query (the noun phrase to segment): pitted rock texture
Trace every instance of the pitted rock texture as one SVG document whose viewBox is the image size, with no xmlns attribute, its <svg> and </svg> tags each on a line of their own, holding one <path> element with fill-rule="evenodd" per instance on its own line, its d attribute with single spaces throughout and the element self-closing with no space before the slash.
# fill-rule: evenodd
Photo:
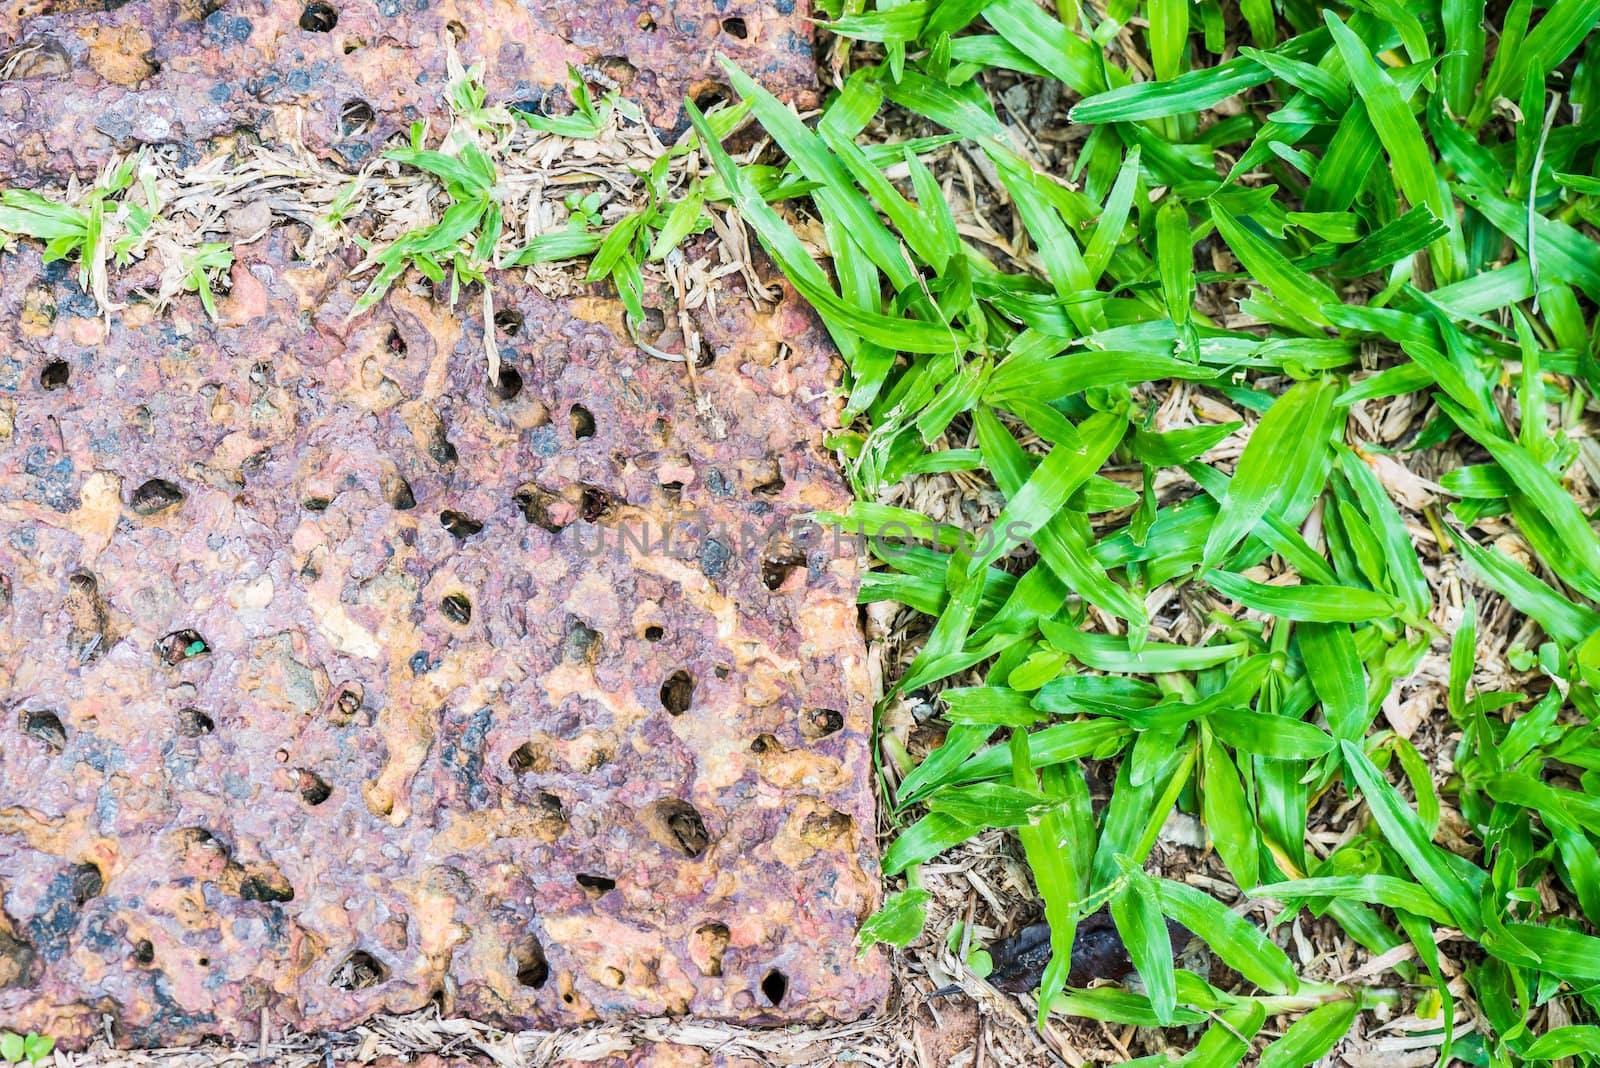
<svg viewBox="0 0 1600 1068">
<path fill-rule="evenodd" d="M 775 92 L 805 107 L 817 101 L 809 9 L 795 0 L 492 0 L 129 0 L 18 0 L 0 8 L 0 176 L 13 185 L 72 173 L 88 179 L 113 151 L 148 143 L 188 145 L 247 129 L 270 141 L 299 138 L 318 154 L 355 168 L 416 119 L 444 116 L 446 38 L 454 38 L 463 57 L 486 61 L 490 99 L 536 111 L 565 106 L 568 63 L 641 104 L 650 120 L 667 132 L 683 128 L 682 100 L 687 96 L 705 106 L 728 93 L 713 56 L 724 53 Z"/>
<path fill-rule="evenodd" d="M 0 256 L 0 1014 L 8 1026 L 82 1043 L 111 1015 L 117 1041 L 133 1046 L 254 1035 L 264 1009 L 274 1028 L 339 1029 L 374 1013 L 428 1005 L 514 1027 L 559 1025 L 626 1014 L 700 1014 L 755 1023 L 857 1017 L 882 1002 L 883 960 L 857 956 L 852 935 L 877 902 L 864 652 L 853 609 L 858 563 L 851 545 L 792 524 L 847 499 L 819 437 L 837 420 L 833 350 L 795 295 L 762 312 L 731 289 L 695 315 L 709 342 L 695 400 L 682 365 L 647 357 L 627 339 L 617 301 L 600 293 L 552 303 L 509 274 L 493 277 L 506 377 L 489 385 L 475 299 L 454 306 L 402 285 L 369 314 L 345 322 L 359 287 L 345 262 L 297 263 L 291 227 L 242 247 L 215 325 L 190 296 L 158 316 L 142 303 L 102 319 L 65 269 L 24 244 Z"/>
</svg>

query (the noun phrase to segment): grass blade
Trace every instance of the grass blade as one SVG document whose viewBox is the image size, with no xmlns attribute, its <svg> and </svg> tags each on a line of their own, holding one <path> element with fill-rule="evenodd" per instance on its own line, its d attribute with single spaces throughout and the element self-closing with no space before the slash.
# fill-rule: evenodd
<svg viewBox="0 0 1600 1068">
<path fill-rule="evenodd" d="M 1160 878 L 1157 882 L 1157 894 L 1163 911 L 1185 927 L 1201 936 L 1222 961 L 1259 987 L 1275 994 L 1292 993 L 1298 985 L 1293 966 L 1284 952 L 1267 938 L 1256 926 L 1202 891 L 1178 882 Z"/>
<path fill-rule="evenodd" d="M 1341 742 L 1346 766 L 1387 840 L 1403 858 L 1412 872 L 1424 879 L 1460 929 L 1470 934 L 1482 930 L 1478 897 L 1460 878 L 1455 867 L 1447 863 L 1420 819 L 1353 742 Z"/>
<path fill-rule="evenodd" d="M 1202 818 L 1214 846 L 1240 887 L 1247 889 L 1257 885 L 1259 865 L 1257 828 L 1236 767 L 1220 743 L 1209 731 L 1202 728 L 1202 765 L 1203 771 Z"/>
<path fill-rule="evenodd" d="M 1258 1062 L 1259 1068 L 1304 1068 L 1326 1055 L 1349 1030 L 1355 1019 L 1357 1007 L 1354 1001 L 1340 1001 L 1318 1007 L 1296 1021 L 1282 1036 L 1264 1049 Z"/>
<path fill-rule="evenodd" d="M 1356 91 L 1366 103 L 1368 118 L 1389 156 L 1397 183 L 1413 206 L 1426 206 L 1436 218 L 1447 221 L 1456 218 L 1446 199 L 1432 156 L 1417 121 L 1399 90 L 1373 59 L 1366 46 L 1332 11 L 1324 11 L 1324 17 Z M 1435 245 L 1434 265 L 1447 280 L 1455 275 L 1456 267 L 1447 242 Z"/>
<path fill-rule="evenodd" d="M 1325 623 L 1361 623 L 1377 618 L 1388 618 L 1397 615 L 1403 607 L 1400 601 L 1384 593 L 1355 587 L 1314 585 L 1274 586 L 1258 583 L 1233 573 L 1212 571 L 1207 575 L 1211 585 L 1221 593 L 1248 607 L 1280 618 Z"/>
<path fill-rule="evenodd" d="M 1153 880 L 1124 857 L 1118 859 L 1125 865 L 1126 887 L 1111 900 L 1110 910 L 1131 959 L 1146 987 L 1152 1013 L 1160 1026 L 1171 1026 L 1176 1009 L 1177 998 L 1170 935 L 1159 908 Z"/>
<path fill-rule="evenodd" d="M 1212 201 L 1211 215 L 1219 233 L 1245 269 L 1279 301 L 1309 323 L 1325 326 L 1331 324 L 1323 307 L 1338 304 L 1340 299 L 1329 286 L 1300 270 L 1258 234 L 1242 225 L 1221 204 Z"/>
<path fill-rule="evenodd" d="M 1206 565 L 1216 564 L 1244 539 L 1268 511 L 1281 512 L 1293 487 L 1326 460 L 1328 438 L 1335 416 L 1333 402 L 1338 386 L 1331 382 L 1308 381 L 1297 384 L 1279 397 L 1254 429 L 1227 490 L 1216 521 L 1206 539 L 1203 556 Z"/>
</svg>

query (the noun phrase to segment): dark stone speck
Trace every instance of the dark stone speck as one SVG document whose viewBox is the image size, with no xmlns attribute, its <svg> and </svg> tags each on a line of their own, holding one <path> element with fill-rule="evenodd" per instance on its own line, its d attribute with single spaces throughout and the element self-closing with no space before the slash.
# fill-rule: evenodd
<svg viewBox="0 0 1600 1068">
<path fill-rule="evenodd" d="M 729 547 L 714 538 L 709 538 L 703 543 L 700 554 L 700 568 L 707 577 L 713 579 L 720 578 L 725 572 L 732 553 Z"/>
</svg>

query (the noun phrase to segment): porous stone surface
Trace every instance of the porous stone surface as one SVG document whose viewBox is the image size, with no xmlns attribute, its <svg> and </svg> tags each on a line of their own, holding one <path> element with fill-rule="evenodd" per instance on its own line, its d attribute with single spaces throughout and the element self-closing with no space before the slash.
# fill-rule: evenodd
<svg viewBox="0 0 1600 1068">
<path fill-rule="evenodd" d="M 81 1045 L 110 1019 L 118 1043 L 141 1046 L 296 1029 L 342 1029 L 375 1012 L 441 1008 L 512 1027 L 548 1027 L 631 1014 L 698 1014 L 756 1024 L 857 1017 L 882 1003 L 884 960 L 855 953 L 855 926 L 878 904 L 866 668 L 855 612 L 858 563 L 852 544 L 804 527 L 804 516 L 847 501 L 820 437 L 837 422 L 837 356 L 801 301 L 786 289 L 761 308 L 730 285 L 693 314 L 707 346 L 692 389 L 684 366 L 648 357 L 629 340 L 617 301 L 599 289 L 552 301 L 509 272 L 492 276 L 505 378 L 489 383 L 475 299 L 452 306 L 412 280 L 352 320 L 354 254 L 315 265 L 297 260 L 292 225 L 240 246 L 217 323 L 189 295 L 159 314 L 136 299 L 139 267 L 112 292 L 129 306 L 104 317 L 65 266 L 23 242 L 0 255 L 0 1021 Z M 26 3 L 0 14 L 4 47 L 46 36 L 66 51 L 67 71 L 0 66 L 0 181 L 77 172 L 152 131 L 110 133 L 83 117 L 122 108 L 173 119 L 186 143 L 248 123 L 260 95 L 237 78 L 268 79 L 320 115 L 358 84 L 387 129 L 436 104 L 443 59 L 429 42 L 459 19 L 465 57 L 523 47 L 527 64 L 491 63 L 491 93 L 558 81 L 560 60 L 606 53 L 665 57 L 639 85 L 663 122 L 710 45 L 667 62 L 675 38 L 745 11 L 743 46 L 768 49 L 779 83 L 811 60 L 768 33 L 803 33 L 802 10 L 712 5 L 494 5 L 474 18 L 415 0 L 397 14 L 341 3 L 332 31 L 300 31 L 301 5 L 234 3 L 212 10 L 136 1 L 108 11 Z M 152 70 L 132 85 L 89 57 L 102 35 L 148 32 Z"/>
<path fill-rule="evenodd" d="M 803 107 L 816 103 L 816 81 L 808 7 L 793 0 L 489 0 L 129 0 L 18 0 L 0 7 L 0 172 L 9 182 L 49 180 L 67 171 L 89 178 L 112 152 L 144 144 L 190 145 L 245 129 L 267 141 L 302 140 L 319 155 L 355 167 L 417 119 L 444 117 L 447 41 L 453 39 L 462 56 L 486 62 L 490 98 L 534 111 L 563 107 L 570 63 L 598 86 L 609 84 L 640 104 L 665 134 L 682 128 L 685 96 L 707 105 L 728 93 L 714 56 L 726 54 L 773 91 Z"/>
<path fill-rule="evenodd" d="M 698 371 L 699 409 L 679 365 L 644 357 L 626 338 L 615 301 L 597 296 L 552 304 L 507 276 L 495 279 L 500 308 L 522 316 L 498 391 L 486 381 L 480 327 L 440 301 L 402 290 L 348 327 L 346 265 L 296 266 L 283 231 L 242 253 L 216 327 L 188 300 L 160 318 L 137 306 L 107 322 L 30 249 L 0 262 L 0 584 L 0 691 L 8 696 L 0 763 L 0 1017 L 69 1037 L 89 1034 L 107 1011 L 133 1044 L 248 1032 L 263 1006 L 279 1024 L 326 1029 L 442 997 L 447 1009 L 514 1025 L 549 1025 L 628 1013 L 698 1013 L 750 1021 L 859 1015 L 883 990 L 877 963 L 855 958 L 853 929 L 876 902 L 863 650 L 855 619 L 853 549 L 790 522 L 845 499 L 817 435 L 834 419 L 829 348 L 794 296 L 763 314 L 732 298 L 702 320 L 716 358 Z M 725 435 L 708 433 L 708 410 L 726 418 Z"/>
</svg>

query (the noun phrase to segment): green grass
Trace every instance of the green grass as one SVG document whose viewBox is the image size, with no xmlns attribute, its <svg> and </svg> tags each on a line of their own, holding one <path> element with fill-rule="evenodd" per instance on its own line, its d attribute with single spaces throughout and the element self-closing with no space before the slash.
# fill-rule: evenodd
<svg viewBox="0 0 1600 1068">
<path fill-rule="evenodd" d="M 1043 1011 L 1144 1026 L 1203 1025 L 1185 1063 L 1307 1065 L 1334 1047 L 1366 1007 L 1409 1008 L 1438 1041 L 1441 1064 L 1600 1063 L 1600 749 L 1592 735 L 1600 673 L 1600 538 L 1563 481 L 1580 451 L 1572 427 L 1600 382 L 1593 302 L 1600 298 L 1600 182 L 1594 177 L 1600 120 L 1600 1 L 1519 2 L 1490 27 L 1481 0 L 1348 5 L 1196 2 L 913 2 L 829 11 L 835 33 L 877 46 L 808 125 L 732 66 L 731 84 L 785 156 L 831 251 L 831 274 L 807 255 L 786 222 L 694 116 L 718 179 L 783 271 L 820 314 L 848 361 L 851 431 L 838 437 L 859 502 L 838 522 L 915 545 L 881 543 L 862 598 L 898 602 L 930 617 L 925 643 L 894 691 L 939 690 L 948 734 L 919 764 L 887 743 L 883 793 L 897 827 L 883 870 L 905 884 L 863 930 L 863 940 L 907 945 L 927 922 L 919 866 L 987 828 L 1014 828 L 1052 926 L 1053 959 L 1038 999 Z M 1475 609 L 1447 636 L 1411 529 L 1349 426 L 1352 406 L 1413 392 L 1433 405 L 1408 451 L 1451 442 L 1480 459 L 1444 479 L 1456 499 L 1409 522 L 1438 533 L 1441 559 L 1539 624 L 1543 642 L 1512 654 L 1529 673 L 1526 693 L 1474 692 Z M 1214 897 L 1143 869 L 1173 808 L 1198 815 L 1240 893 L 1330 918 L 1373 955 L 1410 942 L 1416 954 L 1367 987 L 1311 983 L 1265 933 Z M 937 181 L 914 152 L 858 148 L 859 133 L 885 107 L 950 132 L 991 163 L 1032 254 L 1000 258 L 960 236 Z M 1064 82 L 1074 122 L 1092 127 L 1070 176 L 1045 173 L 992 108 L 993 78 Z M 1448 642 L 1450 770 L 1431 764 L 1378 717 L 1385 697 Z M 983 476 L 1005 497 L 989 539 L 878 502 L 888 487 L 931 471 Z M 1106 903 L 1140 970 L 1143 991 L 1064 988 L 1075 922 Z M 1257 418 L 1241 457 L 1226 470 L 1204 459 L 1239 423 L 1159 432 L 1153 407 L 1180 378 Z M 1206 644 L 1191 649 L 1150 639 L 1145 595 L 1168 582 L 1214 604 Z M 1243 981 L 1228 992 L 1174 966 L 1164 914 L 1194 929 Z M 1326 857 L 1306 848 L 1314 808 L 1357 799 L 1357 833 Z M 1249 329 L 1222 329 L 1195 306 L 1197 291 L 1243 281 Z M 1491 545 L 1483 523 L 1509 522 L 1542 563 L 1535 574 Z M 1096 811 L 1084 779 L 1086 761 L 1110 762 L 1116 790 Z M 1129 24 L 1147 68 L 1105 45 Z M 1152 490 L 1158 475 L 1179 474 L 1192 491 L 1163 501 Z M 1200 249 L 1227 249 L 1238 272 L 1201 268 Z M 1468 841 L 1446 849 L 1439 831 L 1446 812 Z M 1106 468 L 1137 475 L 1138 492 L 1103 477 Z M 1206 111 L 1230 99 L 1243 105 L 1209 125 Z M 1363 375 L 1362 349 L 1380 352 L 1380 372 Z"/>
<path fill-rule="evenodd" d="M 0 249 L 6 248 L 6 235 L 24 236 L 43 242 L 43 262 L 78 259 L 80 288 L 98 298 L 105 295 L 108 263 L 124 267 L 140 254 L 145 236 L 159 209 L 152 173 L 141 171 L 138 155 L 116 163 L 72 203 L 59 202 L 32 190 L 0 189 Z M 186 272 L 190 291 L 201 292 L 211 310 L 203 263 L 194 264 L 201 277 Z M 136 178 L 141 179 L 139 189 L 144 199 L 143 205 L 128 199 Z"/>
<path fill-rule="evenodd" d="M 142 152 L 109 165 L 98 181 L 70 202 L 67 197 L 57 200 L 33 190 L 0 189 L 0 250 L 9 235 L 30 238 L 43 243 L 43 262 L 77 259 L 79 286 L 104 307 L 107 302 L 110 267 L 124 267 L 145 255 L 152 224 L 158 220 L 160 207 L 153 170 L 142 167 Z M 211 281 L 234 264 L 232 246 L 221 242 L 206 242 L 181 250 L 180 278 L 182 291 L 196 293 L 211 320 L 218 317 Z"/>
<path fill-rule="evenodd" d="M 486 269 L 584 257 L 639 319 L 642 272 L 706 226 L 706 207 L 734 208 L 828 327 L 847 363 L 849 430 L 836 436 L 857 501 L 837 522 L 880 536 L 862 600 L 896 602 L 928 618 L 919 652 L 889 693 L 937 692 L 944 742 L 917 762 L 885 731 L 880 787 L 896 833 L 882 860 L 894 892 L 861 939 L 908 945 L 927 923 L 920 866 L 990 827 L 1013 830 L 1053 930 L 1039 1011 L 1146 1027 L 1182 1025 L 1190 1065 L 1306 1065 L 1334 1048 L 1366 1009 L 1414 1013 L 1410 1034 L 1436 1039 L 1441 1064 L 1600 1063 L 1600 741 L 1600 538 L 1568 484 L 1581 453 L 1583 413 L 1600 388 L 1600 177 L 1600 0 L 1498 3 L 1490 25 L 1483 0 L 1322 5 L 1299 0 L 1056 0 L 913 0 L 876 10 L 823 0 L 834 32 L 865 44 L 818 119 L 803 122 L 736 67 L 725 67 L 740 104 L 705 117 L 645 175 L 643 202 L 603 224 L 595 199 L 569 198 L 569 225 L 515 250 L 502 249 L 497 165 L 516 117 L 487 103 L 477 69 L 451 71 L 452 128 L 433 149 L 423 128 L 389 158 L 435 175 L 447 201 L 438 220 L 368 254 L 378 269 L 358 314 L 413 268 L 436 281 L 485 282 Z M 86 288 L 103 293 L 106 263 L 135 253 L 157 207 L 153 190 L 131 200 L 134 163 L 68 203 L 17 190 L 0 194 L 0 230 L 45 241 L 47 259 L 79 258 Z M 1392 971 L 1349 986 L 1312 981 L 1236 903 L 1248 897 L 1330 920 L 1372 955 L 1415 947 Z M 1476 690 L 1477 615 L 1435 605 L 1436 577 L 1455 571 L 1538 626 L 1536 641 L 1507 652 L 1526 693 Z M 1070 174 L 1048 173 L 993 108 L 995 92 L 1014 81 L 1062 83 L 1080 139 Z M 956 142 L 983 161 L 1018 228 L 1013 256 L 963 236 L 928 157 Z M 906 480 L 952 472 L 988 483 L 1003 501 L 987 531 L 960 531 L 882 500 Z M 1432 650 L 1449 658 L 1448 695 L 1433 724 L 1449 741 L 1447 768 L 1385 725 L 1381 706 Z M 1160 830 L 1175 808 L 1199 817 L 1238 893 L 1213 896 L 1149 867 Z M 1142 986 L 1065 987 L 1076 922 L 1107 906 L 1140 970 Z M 1471 460 L 1440 478 L 1451 499 L 1417 513 L 1397 507 L 1374 464 L 1447 445 Z M 1249 440 L 1235 461 L 1207 459 L 1244 421 L 1160 430 L 1155 409 L 1177 382 L 1247 415 Z M 1424 416 L 1420 430 L 1392 451 L 1354 436 L 1351 411 L 1411 393 Z M 1146 597 L 1168 583 L 1206 618 L 1205 640 L 1192 648 L 1152 637 Z M 1239 979 L 1224 990 L 1174 965 L 1164 916 L 1195 930 Z M 624 101 L 593 102 L 577 81 L 572 116 L 524 121 L 557 136 L 594 137 Z M 720 142 L 749 115 L 777 146 L 760 164 L 736 164 Z M 1350 801 L 1352 834 L 1329 854 L 1307 849 L 1307 830 Z M 226 249 L 203 244 L 184 267 L 204 303 Z M 776 203 L 814 220 L 831 255 L 817 263 Z M 886 146 L 862 134 L 880 113 L 924 135 Z M 1226 285 L 1248 327 L 1227 329 L 1206 315 Z M 1084 774 L 1092 761 L 1116 779 L 1109 802 L 1096 807 Z M 1532 552 L 1535 569 L 1493 544 L 1509 530 Z M 119 212 L 115 248 L 100 239 L 108 210 Z M 330 212 L 342 218 L 361 186 L 354 182 Z M 986 971 L 988 955 L 962 942 L 970 966 Z M 1427 567 L 1413 531 L 1430 532 Z"/>
<path fill-rule="evenodd" d="M 25 1062 L 29 1065 L 38 1065 L 48 1057 L 54 1048 L 54 1039 L 31 1032 L 26 1035 L 10 1032 L 0 1032 L 0 1063 L 8 1065 L 19 1065 Z"/>
</svg>

